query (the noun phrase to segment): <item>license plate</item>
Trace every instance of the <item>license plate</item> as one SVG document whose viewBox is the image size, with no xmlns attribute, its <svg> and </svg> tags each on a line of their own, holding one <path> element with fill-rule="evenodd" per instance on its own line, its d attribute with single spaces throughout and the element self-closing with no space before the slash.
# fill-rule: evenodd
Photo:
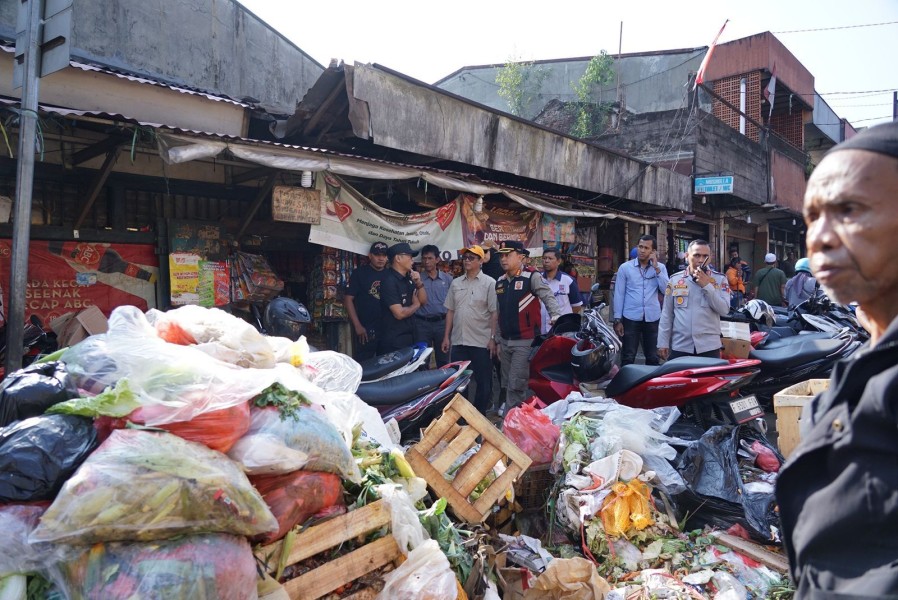
<svg viewBox="0 0 898 600">
<path fill-rule="evenodd" d="M 729 403 L 730 408 L 733 413 L 735 420 L 739 423 L 744 422 L 763 415 L 763 410 L 759 405 L 756 396 L 752 395 L 747 397 L 734 400 Z"/>
</svg>

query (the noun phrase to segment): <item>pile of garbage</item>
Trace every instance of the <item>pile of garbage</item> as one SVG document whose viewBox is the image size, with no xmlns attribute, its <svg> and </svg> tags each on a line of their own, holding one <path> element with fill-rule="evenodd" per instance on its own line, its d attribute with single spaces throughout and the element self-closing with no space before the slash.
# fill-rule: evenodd
<svg viewBox="0 0 898 600">
<path fill-rule="evenodd" d="M 456 598 L 459 586 L 449 559 L 432 536 L 440 538 L 455 564 L 463 566 L 460 535 L 437 506 L 421 511 L 415 505 L 426 493 L 426 484 L 410 472 L 375 410 L 355 397 L 362 369 L 347 356 L 334 352 L 310 352 L 306 342 L 261 335 L 248 324 L 222 311 L 189 306 L 166 312 L 120 307 L 111 314 L 107 333 L 90 337 L 7 377 L 0 388 L 0 529 L 5 534 L 0 556 L 0 599 L 52 598 L 113 600 L 130 598 L 209 599 L 288 598 L 280 584 L 292 575 L 279 568 L 279 581 L 259 574 L 275 571 L 274 565 L 260 564 L 259 550 L 279 540 L 288 540 L 298 529 L 381 498 L 389 498 L 394 519 L 391 530 L 407 560 L 390 573 L 382 572 L 374 589 L 382 598 L 411 597 Z M 426 575 L 428 595 L 415 595 Z"/>
<path fill-rule="evenodd" d="M 629 408 L 603 398 L 575 394 L 546 408 L 530 402 L 508 412 L 501 427 L 505 436 L 531 458 L 529 488 L 508 489 L 482 523 L 460 523 L 445 499 L 434 496 L 434 484 L 417 477 L 375 410 L 356 397 L 362 368 L 343 353 L 310 351 L 305 342 L 261 335 L 246 323 L 222 311 L 189 306 L 166 312 L 120 307 L 111 314 L 107 333 L 93 336 L 8 376 L 0 386 L 0 526 L 5 542 L 0 549 L 0 600 L 65 599 L 195 598 L 284 600 L 288 583 L 389 535 L 404 557 L 334 589 L 327 597 L 435 599 L 558 598 L 713 598 L 721 600 L 791 597 L 792 589 L 771 545 L 779 542 L 773 487 L 782 458 L 761 432 L 750 426 L 716 427 L 687 442 L 670 429 L 681 417 L 675 408 L 647 410 Z M 302 532 L 380 502 L 389 510 L 389 526 L 345 539 L 337 548 L 294 563 L 286 560 Z M 502 474 L 507 466 L 501 459 L 467 497 L 471 503 Z M 444 476 L 449 479 L 480 455 L 478 444 L 459 454 Z M 774 557 L 768 562 L 732 542 L 737 539 Z M 523 507 L 537 495 L 539 507 Z"/>
</svg>

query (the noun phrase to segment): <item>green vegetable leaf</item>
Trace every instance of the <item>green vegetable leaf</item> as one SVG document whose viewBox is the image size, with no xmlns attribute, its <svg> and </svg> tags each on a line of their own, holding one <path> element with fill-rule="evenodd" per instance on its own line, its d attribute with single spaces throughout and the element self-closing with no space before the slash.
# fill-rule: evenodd
<svg viewBox="0 0 898 600">
<path fill-rule="evenodd" d="M 119 418 L 126 416 L 141 406 L 137 395 L 131 388 L 127 377 L 118 381 L 114 388 L 108 388 L 96 396 L 76 398 L 53 405 L 46 412 L 51 414 L 55 413 L 85 416 L 89 417 L 106 416 Z"/>
</svg>

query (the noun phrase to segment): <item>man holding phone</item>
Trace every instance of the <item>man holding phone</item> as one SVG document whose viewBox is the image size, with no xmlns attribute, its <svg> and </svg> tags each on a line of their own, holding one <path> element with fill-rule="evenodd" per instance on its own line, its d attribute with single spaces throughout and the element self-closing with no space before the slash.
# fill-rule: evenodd
<svg viewBox="0 0 898 600">
<path fill-rule="evenodd" d="M 639 240 L 636 250 L 637 256 L 621 265 L 617 273 L 614 292 L 614 330 L 622 340 L 621 366 L 635 363 L 638 348 L 641 341 L 646 365 L 659 365 L 659 359 L 657 351 L 658 331 L 661 308 L 658 300 L 659 294 L 663 294 L 669 281 L 665 265 L 658 261 L 655 236 L 643 235 Z"/>
<path fill-rule="evenodd" d="M 662 359 L 675 358 L 682 356 L 699 356 L 719 358 L 721 345 L 720 316 L 728 314 L 730 307 L 730 292 L 726 277 L 706 267 L 711 258 L 709 242 L 703 240 L 692 240 L 687 249 L 687 268 L 671 276 L 666 288 L 661 314 L 658 337 L 658 354 Z"/>
</svg>

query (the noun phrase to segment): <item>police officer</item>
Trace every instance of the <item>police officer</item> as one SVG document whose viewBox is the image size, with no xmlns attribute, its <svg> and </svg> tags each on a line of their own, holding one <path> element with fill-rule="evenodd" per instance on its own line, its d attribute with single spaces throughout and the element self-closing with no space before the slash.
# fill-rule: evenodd
<svg viewBox="0 0 898 600">
<path fill-rule="evenodd" d="M 710 246 L 706 240 L 694 240 L 687 246 L 687 268 L 672 275 L 666 288 L 658 335 L 658 355 L 665 360 L 690 355 L 719 358 L 721 345 L 720 316 L 727 315 L 730 308 L 730 293 L 726 277 L 704 266 L 710 259 Z"/>
</svg>

